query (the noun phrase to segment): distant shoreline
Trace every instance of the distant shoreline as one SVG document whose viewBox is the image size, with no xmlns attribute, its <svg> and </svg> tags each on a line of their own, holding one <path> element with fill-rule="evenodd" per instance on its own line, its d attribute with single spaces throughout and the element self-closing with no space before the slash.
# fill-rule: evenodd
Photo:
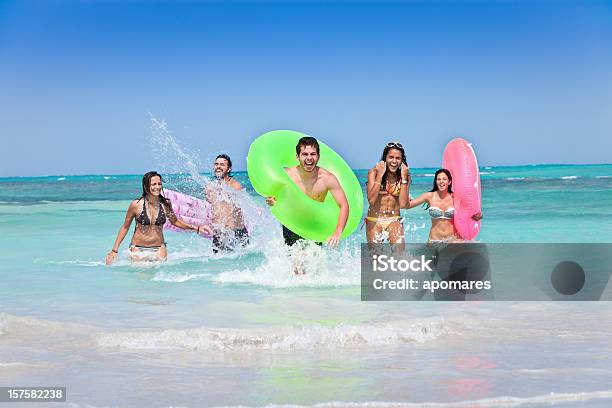
<svg viewBox="0 0 612 408">
<path fill-rule="evenodd" d="M 129 173 L 125 174 L 121 173 L 78 174 L 61 174 L 39 175 L 24 175 L 0 176 L 0 180 L 15 179 L 57 178 L 64 177 L 79 177 L 83 178 L 90 177 L 129 177 L 142 176 L 144 173 Z M 569 167 L 578 166 L 585 167 L 608 166 L 612 166 L 612 163 L 585 164 L 577 163 L 572 164 L 562 163 L 542 163 L 540 164 L 501 165 L 481 165 L 479 169 L 484 170 L 491 168 L 508 168 L 508 169 L 524 167 Z M 440 167 L 412 167 L 412 170 L 432 171 Z M 246 174 L 247 170 L 235 170 L 234 174 Z M 362 168 L 358 169 L 351 169 L 357 172 L 370 170 L 368 168 Z M 200 172 L 199 175 L 212 175 L 212 173 L 208 171 L 204 172 Z M 181 173 L 161 173 L 168 176 L 178 175 Z"/>
</svg>

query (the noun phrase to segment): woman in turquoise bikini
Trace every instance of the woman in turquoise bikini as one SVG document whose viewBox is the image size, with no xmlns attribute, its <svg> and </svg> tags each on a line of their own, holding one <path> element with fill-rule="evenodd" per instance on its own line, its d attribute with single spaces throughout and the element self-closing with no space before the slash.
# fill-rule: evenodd
<svg viewBox="0 0 612 408">
<path fill-rule="evenodd" d="M 399 208 L 405 208 L 409 201 L 409 194 L 410 174 L 404 149 L 400 142 L 389 142 L 384 149 L 380 161 L 368 172 L 367 195 L 369 206 L 365 222 L 367 243 L 381 243 L 385 241 L 394 244 L 404 243 L 404 231 Z"/>
<path fill-rule="evenodd" d="M 454 216 L 452 185 L 452 177 L 450 171 L 446 169 L 440 169 L 435 172 L 433 187 L 431 191 L 422 194 L 416 198 L 409 200 L 409 205 L 405 208 L 413 208 L 422 204 L 426 204 L 426 208 L 432 220 L 432 225 L 429 233 L 428 242 L 433 244 L 440 243 L 457 242 L 461 240 L 454 226 L 453 220 Z M 483 219 L 481 213 L 472 214 L 472 219 L 477 220 Z"/>
<path fill-rule="evenodd" d="M 172 209 L 171 201 L 162 196 L 162 180 L 161 175 L 154 171 L 144 174 L 142 181 L 143 195 L 131 203 L 127 211 L 124 222 L 119 231 L 113 247 L 106 257 L 106 264 L 109 265 L 116 260 L 119 247 L 127 234 L 134 219 L 136 219 L 136 225 L 130 245 L 131 256 L 132 260 L 164 261 L 168 256 L 163 234 L 163 226 L 167 219 L 176 227 L 183 229 L 195 231 L 199 234 L 202 230 L 212 235 L 212 230 L 207 226 L 198 227 L 184 223 L 176 217 Z"/>
</svg>

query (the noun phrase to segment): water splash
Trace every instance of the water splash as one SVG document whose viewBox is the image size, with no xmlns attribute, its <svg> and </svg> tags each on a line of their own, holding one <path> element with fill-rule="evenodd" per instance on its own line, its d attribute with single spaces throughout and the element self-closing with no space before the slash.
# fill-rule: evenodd
<svg viewBox="0 0 612 408">
<path fill-rule="evenodd" d="M 186 173 L 195 181 L 200 188 L 206 185 L 207 179 L 200 174 L 200 171 L 203 167 L 198 158 L 199 154 L 197 150 L 195 155 L 187 153 L 175 139 L 164 120 L 159 120 L 150 113 L 151 127 L 150 125 L 152 146 L 154 151 L 157 155 L 157 160 L 162 166 L 162 173 L 183 175 Z"/>
<path fill-rule="evenodd" d="M 200 170 L 205 168 L 199 159 L 200 153 L 197 149 L 185 148 L 176 140 L 165 121 L 158 119 L 150 113 L 151 125 L 151 144 L 160 169 L 171 180 L 167 183 L 173 189 L 183 192 L 201 199 L 206 199 L 205 192 L 210 189 L 217 192 L 215 200 L 233 205 L 240 209 L 242 217 L 251 237 L 251 247 L 255 246 L 253 241 L 265 240 L 264 235 L 270 235 L 270 231 L 278 229 L 278 225 L 271 216 L 263 204 L 258 202 L 244 190 L 236 190 L 225 183 L 221 183 L 201 174 Z M 219 222 L 213 228 L 222 232 L 228 232 L 223 236 L 228 236 L 230 241 L 234 230 L 227 230 L 226 226 Z"/>
</svg>

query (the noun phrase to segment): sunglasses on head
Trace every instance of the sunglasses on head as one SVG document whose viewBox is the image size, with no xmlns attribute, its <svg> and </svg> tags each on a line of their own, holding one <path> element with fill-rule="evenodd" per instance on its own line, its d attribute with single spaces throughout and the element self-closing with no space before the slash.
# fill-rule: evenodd
<svg viewBox="0 0 612 408">
<path fill-rule="evenodd" d="M 397 142 L 388 142 L 386 146 L 389 148 L 394 148 L 396 147 L 400 149 L 403 149 L 403 145 L 401 143 Z"/>
</svg>

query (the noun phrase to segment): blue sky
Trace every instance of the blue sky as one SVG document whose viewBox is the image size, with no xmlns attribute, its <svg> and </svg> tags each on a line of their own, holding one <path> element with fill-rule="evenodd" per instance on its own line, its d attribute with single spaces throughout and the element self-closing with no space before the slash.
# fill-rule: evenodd
<svg viewBox="0 0 612 408">
<path fill-rule="evenodd" d="M 201 154 L 205 162 L 221 151 L 233 155 L 236 169 L 244 169 L 249 143 L 263 131 L 292 128 L 320 138 L 344 156 L 354 169 L 373 166 L 386 141 L 401 140 L 407 148 L 409 162 L 413 167 L 438 166 L 445 143 L 457 135 L 473 141 L 482 166 L 534 163 L 611 163 L 612 143 L 612 1 L 391 1 L 387 2 L 345 1 L 175 1 L 0 1 L 0 134 L 5 148 L 0 167 L 0 176 L 67 174 L 141 173 L 159 165 L 151 151 L 149 112 L 166 121 L 180 144 Z"/>
</svg>

